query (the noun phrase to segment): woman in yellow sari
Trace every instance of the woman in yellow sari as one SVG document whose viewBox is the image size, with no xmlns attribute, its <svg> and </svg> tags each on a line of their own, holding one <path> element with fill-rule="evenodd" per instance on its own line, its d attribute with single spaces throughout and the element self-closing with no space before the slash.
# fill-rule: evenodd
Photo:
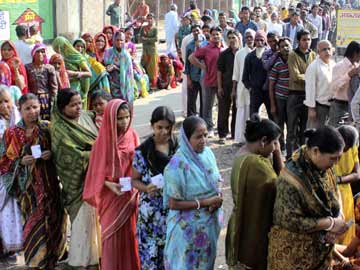
<svg viewBox="0 0 360 270">
<path fill-rule="evenodd" d="M 360 180 L 360 170 L 358 154 L 358 133 L 355 127 L 347 125 L 339 126 L 338 130 L 342 136 L 344 140 L 345 144 L 344 152 L 339 161 L 334 167 L 337 178 L 338 186 L 339 190 L 341 194 L 342 202 L 342 206 L 344 215 L 347 222 L 355 220 L 354 201 L 352 192 L 351 183 Z M 348 245 L 355 236 L 355 226 L 351 226 L 348 231 L 341 236 L 337 241 L 339 244 Z"/>
<path fill-rule="evenodd" d="M 287 162 L 285 167 L 282 171 L 276 185 L 276 194 L 273 218 L 273 226 L 269 234 L 268 261 L 268 270 L 311 270 L 326 270 L 330 269 L 333 248 L 335 240 L 348 229 L 341 210 L 335 175 L 331 167 L 340 159 L 345 144 L 339 132 L 333 127 L 326 126 L 315 130 L 307 130 L 304 134 L 307 139 L 307 144 L 296 151 Z"/>
<path fill-rule="evenodd" d="M 281 152 L 278 140 L 282 131 L 273 121 L 266 119 L 261 119 L 257 116 L 253 115 L 251 120 L 247 121 L 245 135 L 247 142 L 241 149 L 233 164 L 231 179 L 231 186 L 234 203 L 234 207 L 229 221 L 226 239 L 226 260 L 230 270 L 234 269 L 243 269 L 240 267 L 249 267 L 249 269 L 266 270 L 267 266 L 267 235 L 270 230 L 272 222 L 272 213 L 275 196 L 275 182 L 282 166 Z M 271 154 L 273 159 L 273 165 L 270 159 Z"/>
</svg>

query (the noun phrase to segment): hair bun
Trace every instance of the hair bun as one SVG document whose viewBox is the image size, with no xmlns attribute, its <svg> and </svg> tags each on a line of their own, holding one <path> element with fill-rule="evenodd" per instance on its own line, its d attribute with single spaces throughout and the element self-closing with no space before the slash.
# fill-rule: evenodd
<svg viewBox="0 0 360 270">
<path fill-rule="evenodd" d="M 316 134 L 316 129 L 308 129 L 304 131 L 304 135 L 306 138 L 310 138 Z"/>
<path fill-rule="evenodd" d="M 260 118 L 259 114 L 253 113 L 255 114 L 252 114 L 249 121 L 253 123 L 260 123 L 261 121 L 261 116 Z"/>
</svg>

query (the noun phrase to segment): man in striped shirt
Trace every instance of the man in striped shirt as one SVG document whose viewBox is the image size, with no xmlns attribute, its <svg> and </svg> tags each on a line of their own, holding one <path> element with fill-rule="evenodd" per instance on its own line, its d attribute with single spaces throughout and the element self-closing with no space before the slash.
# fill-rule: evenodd
<svg viewBox="0 0 360 270">
<path fill-rule="evenodd" d="M 279 54 L 269 74 L 269 93 L 271 109 L 271 113 L 275 122 L 278 124 L 282 131 L 284 130 L 284 125 L 287 120 L 287 100 L 289 88 L 289 73 L 287 61 L 289 52 L 292 50 L 291 42 L 290 38 L 284 37 L 279 39 L 278 46 L 279 44 Z M 283 152 L 285 149 L 285 145 L 284 140 L 283 133 L 280 139 L 281 149 Z"/>
</svg>

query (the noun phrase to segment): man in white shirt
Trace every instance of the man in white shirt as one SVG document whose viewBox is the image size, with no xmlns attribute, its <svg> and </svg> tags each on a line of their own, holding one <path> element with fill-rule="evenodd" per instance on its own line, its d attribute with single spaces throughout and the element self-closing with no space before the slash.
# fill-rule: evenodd
<svg viewBox="0 0 360 270">
<path fill-rule="evenodd" d="M 18 25 L 15 29 L 18 39 L 14 43 L 19 56 L 24 65 L 27 64 L 32 63 L 32 59 L 31 52 L 33 48 L 34 45 L 33 45 L 26 43 L 27 35 L 25 26 L 21 25 Z"/>
<path fill-rule="evenodd" d="M 268 32 L 277 32 L 279 36 L 282 36 L 283 32 L 283 26 L 279 21 L 278 13 L 277 12 L 273 12 L 271 15 L 271 21 L 268 25 Z"/>
<path fill-rule="evenodd" d="M 165 31 L 167 48 L 166 52 L 167 54 L 172 53 L 176 54 L 177 50 L 176 49 L 175 36 L 178 31 L 179 25 L 179 23 L 176 4 L 171 4 L 170 9 L 170 10 L 165 16 Z"/>
<path fill-rule="evenodd" d="M 335 62 L 331 58 L 333 52 L 333 48 L 331 44 L 328 40 L 323 40 L 318 43 L 318 56 L 308 67 L 305 74 L 305 86 L 306 98 L 304 103 L 308 108 L 308 115 L 307 128 L 318 128 L 324 126 L 328 120 L 330 105 L 329 101 L 332 94 L 330 89 L 330 85 L 332 80 L 332 72 Z"/>
<path fill-rule="evenodd" d="M 317 29 L 317 35 L 312 36 L 312 38 L 311 49 L 314 50 L 317 48 L 317 44 L 319 41 L 319 39 L 322 35 L 322 27 L 323 29 L 322 21 L 322 17 L 318 15 L 319 7 L 317 4 L 314 4 L 311 9 L 311 14 L 309 14 L 307 18 Z"/>
</svg>

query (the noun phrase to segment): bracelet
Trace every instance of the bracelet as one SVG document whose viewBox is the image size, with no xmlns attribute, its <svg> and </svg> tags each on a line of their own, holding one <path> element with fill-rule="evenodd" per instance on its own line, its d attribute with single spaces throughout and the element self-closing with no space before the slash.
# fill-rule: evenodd
<svg viewBox="0 0 360 270">
<path fill-rule="evenodd" d="M 326 231 L 330 231 L 334 228 L 335 222 L 334 218 L 330 216 L 327 218 L 329 218 L 331 222 L 330 226 L 326 229 L 324 230 Z"/>
<path fill-rule="evenodd" d="M 197 208 L 195 209 L 199 210 L 201 207 L 200 203 L 198 199 L 195 200 L 195 201 L 197 204 Z"/>
</svg>

